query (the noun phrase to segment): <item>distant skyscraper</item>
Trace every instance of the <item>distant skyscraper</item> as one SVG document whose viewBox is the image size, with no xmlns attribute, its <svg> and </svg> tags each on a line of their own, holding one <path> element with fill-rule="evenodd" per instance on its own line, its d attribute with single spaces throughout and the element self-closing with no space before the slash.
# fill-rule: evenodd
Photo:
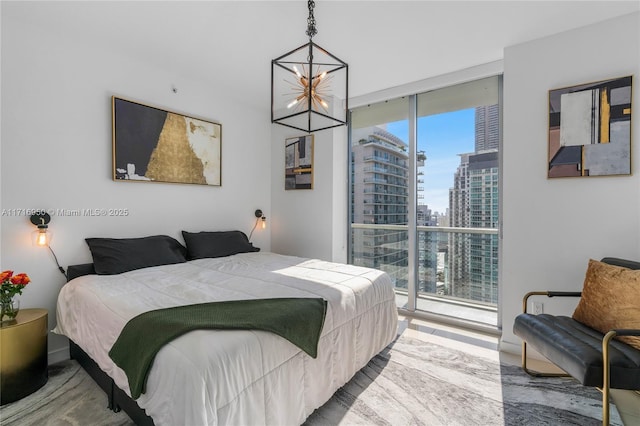
<svg viewBox="0 0 640 426">
<path fill-rule="evenodd" d="M 476 107 L 475 112 L 475 153 L 490 150 L 498 150 L 499 146 L 499 109 L 497 103 L 496 105 L 492 105 Z"/>
</svg>

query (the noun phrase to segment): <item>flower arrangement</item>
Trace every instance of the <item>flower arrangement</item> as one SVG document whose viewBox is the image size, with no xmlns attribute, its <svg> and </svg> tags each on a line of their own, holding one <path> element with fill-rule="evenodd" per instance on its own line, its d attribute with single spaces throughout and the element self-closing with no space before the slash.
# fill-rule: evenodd
<svg viewBox="0 0 640 426">
<path fill-rule="evenodd" d="M 13 301 L 13 297 L 17 294 L 22 294 L 22 291 L 27 284 L 31 282 L 31 281 L 28 275 L 24 273 L 14 275 L 12 270 L 7 270 L 0 273 L 0 321 L 11 320 L 15 319 L 19 309 L 19 303 Z"/>
</svg>

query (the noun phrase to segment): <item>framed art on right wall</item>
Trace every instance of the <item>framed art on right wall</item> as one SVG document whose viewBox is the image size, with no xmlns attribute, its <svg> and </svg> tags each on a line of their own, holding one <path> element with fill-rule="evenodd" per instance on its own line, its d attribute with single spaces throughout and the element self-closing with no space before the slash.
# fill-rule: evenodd
<svg viewBox="0 0 640 426">
<path fill-rule="evenodd" d="M 631 111 L 632 75 L 619 78 L 557 89 L 549 90 L 548 173 L 548 178 L 565 177 L 631 175 Z"/>
</svg>

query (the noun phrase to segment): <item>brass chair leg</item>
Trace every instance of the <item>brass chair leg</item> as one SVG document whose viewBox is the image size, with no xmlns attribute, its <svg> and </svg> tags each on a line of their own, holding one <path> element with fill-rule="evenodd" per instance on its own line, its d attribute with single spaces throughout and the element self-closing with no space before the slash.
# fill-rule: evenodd
<svg viewBox="0 0 640 426">
<path fill-rule="evenodd" d="M 610 422 L 610 404 L 609 400 L 610 388 L 610 376 L 609 353 L 609 342 L 617 335 L 617 331 L 610 331 L 604 336 L 602 344 L 603 364 L 603 375 L 602 398 L 602 408 L 603 418 L 602 422 L 603 426 L 609 426 Z"/>
<path fill-rule="evenodd" d="M 610 424 L 610 415 L 609 392 L 608 385 L 607 387 L 603 389 L 602 396 L 603 394 L 602 403 L 603 406 L 602 411 L 603 418 L 602 422 L 603 426 L 609 426 Z"/>
<path fill-rule="evenodd" d="M 564 373 L 544 373 L 537 371 L 531 370 L 527 368 L 527 360 L 526 343 L 523 339 L 522 344 L 522 368 L 525 372 L 531 376 L 536 377 L 568 377 L 571 375 Z"/>
</svg>

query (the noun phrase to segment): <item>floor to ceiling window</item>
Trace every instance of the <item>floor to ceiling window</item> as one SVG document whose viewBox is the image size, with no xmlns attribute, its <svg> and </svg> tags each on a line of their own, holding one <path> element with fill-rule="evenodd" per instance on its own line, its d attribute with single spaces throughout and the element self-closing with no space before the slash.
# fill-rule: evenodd
<svg viewBox="0 0 640 426">
<path fill-rule="evenodd" d="M 426 312 L 491 325 L 497 325 L 498 287 L 499 160 L 500 132 L 500 77 L 496 76 L 362 107 L 352 110 L 350 137 L 351 180 L 350 217 L 351 228 L 350 259 L 354 264 L 382 269 L 390 274 L 395 285 L 398 306 L 409 311 Z"/>
</svg>

